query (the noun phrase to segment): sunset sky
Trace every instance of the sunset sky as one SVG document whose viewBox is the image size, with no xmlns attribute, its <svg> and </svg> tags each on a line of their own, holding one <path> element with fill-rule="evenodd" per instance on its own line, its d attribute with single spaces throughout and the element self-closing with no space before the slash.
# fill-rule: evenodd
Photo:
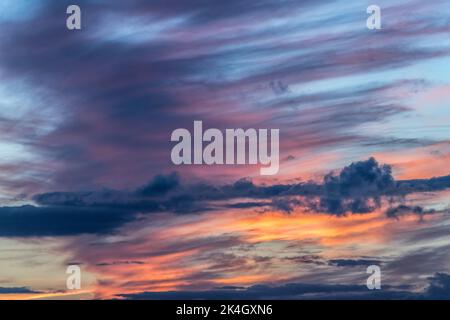
<svg viewBox="0 0 450 320">
<path fill-rule="evenodd" d="M 405 0 L 348 1 L 328 0 L 260 0 L 256 1 L 112 0 L 0 0 L 0 299 L 312 299 L 414 299 L 450 299 L 450 8 L 448 0 L 425 1 Z M 174 165 L 171 160 L 171 133 L 178 128 L 192 130 L 195 119 L 202 121 L 205 128 L 280 129 L 280 169 L 277 175 L 261 176 L 259 165 Z M 66 29 L 66 8 L 73 3 L 82 8 L 82 30 Z M 75 264 L 82 269 L 82 289 L 73 291 L 66 288 L 66 267 Z M 369 30 L 366 25 L 368 5 L 381 6 L 382 30 Z M 382 290 L 367 290 L 368 265 L 380 265 Z"/>
</svg>

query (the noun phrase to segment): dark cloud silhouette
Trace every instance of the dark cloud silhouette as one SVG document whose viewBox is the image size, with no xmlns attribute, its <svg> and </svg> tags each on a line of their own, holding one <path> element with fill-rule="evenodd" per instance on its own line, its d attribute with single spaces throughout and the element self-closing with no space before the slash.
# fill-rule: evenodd
<svg viewBox="0 0 450 320">
<path fill-rule="evenodd" d="M 137 191 L 144 196 L 148 196 L 161 195 L 166 193 L 178 187 L 180 183 L 180 179 L 177 173 L 175 172 L 168 175 L 157 175 L 149 184 L 142 187 L 142 188 Z"/>
<path fill-rule="evenodd" d="M 410 180 L 398 181 L 397 186 L 395 192 L 398 194 L 406 194 L 416 192 L 425 192 L 440 191 L 445 189 L 450 188 L 450 175 L 440 177 L 435 177 L 428 179 L 414 179 Z"/>
<path fill-rule="evenodd" d="M 284 258 L 286 260 L 295 262 L 301 264 L 309 264 L 324 265 L 325 263 L 322 258 L 322 257 L 317 255 L 313 255 L 309 254 L 311 255 L 301 255 L 292 257 L 288 257 Z"/>
<path fill-rule="evenodd" d="M 145 263 L 142 261 L 114 261 L 112 262 L 106 262 L 96 263 L 96 266 L 103 267 L 113 266 L 124 265 L 141 265 Z"/>
<path fill-rule="evenodd" d="M 450 274 L 444 273 L 437 273 L 433 276 L 428 278 L 430 282 L 425 294 L 422 297 L 425 299 L 443 299 L 450 300 Z"/>
<path fill-rule="evenodd" d="M 362 266 L 367 267 L 374 264 L 376 265 L 380 265 L 381 261 L 380 260 L 372 259 L 334 259 L 328 261 L 328 264 L 332 266 L 343 267 L 349 267 Z"/>
<path fill-rule="evenodd" d="M 391 167 L 387 165 L 380 166 L 374 158 L 371 158 L 366 161 L 362 161 L 354 163 L 342 170 L 338 176 L 330 173 L 324 177 L 323 189 L 324 193 L 321 197 L 320 202 L 320 208 L 328 212 L 338 214 L 343 214 L 347 212 L 362 213 L 373 211 L 375 207 L 380 207 L 380 196 L 391 192 L 395 187 L 395 182 L 391 172 Z"/>
<path fill-rule="evenodd" d="M 147 214 L 158 212 L 171 212 L 179 214 L 197 213 L 227 208 L 243 209 L 252 208 L 270 209 L 290 213 L 298 206 L 314 212 L 322 212 L 340 216 L 349 213 L 367 213 L 381 207 L 381 197 L 387 197 L 395 204 L 395 197 L 401 198 L 409 193 L 443 190 L 450 187 L 450 176 L 429 179 L 394 181 L 389 165 L 380 165 L 373 157 L 367 160 L 356 162 L 342 169 L 338 175 L 332 173 L 325 175 L 322 185 L 312 182 L 293 184 L 281 184 L 268 186 L 256 185 L 250 180 L 245 178 L 228 185 L 215 185 L 200 183 L 182 184 L 179 177 L 176 173 L 155 176 L 148 184 L 131 191 L 123 191 L 107 189 L 83 192 L 54 192 L 39 194 L 32 197 L 38 206 L 29 205 L 20 207 L 0 207 L 0 236 L 41 236 L 52 235 L 57 236 L 87 233 L 107 233 L 112 232 L 124 224 L 136 219 L 138 213 Z M 386 212 L 387 217 L 398 217 L 405 214 L 415 214 L 420 215 L 431 214 L 435 212 L 418 206 L 411 207 L 401 204 L 390 208 Z M 245 201 L 216 204 L 214 201 L 246 199 Z"/>
<path fill-rule="evenodd" d="M 126 299 L 144 299 L 169 300 L 186 299 L 190 300 L 197 299 L 211 300 L 232 299 L 290 299 L 301 298 L 302 295 L 309 294 L 322 294 L 344 292 L 363 292 L 368 290 L 365 287 L 356 285 L 332 285 L 310 284 L 303 284 L 293 283 L 278 286 L 260 285 L 251 286 L 245 289 L 219 289 L 204 291 L 183 291 L 161 292 L 145 292 L 134 294 L 126 294 L 119 296 Z"/>
<path fill-rule="evenodd" d="M 26 294 L 39 293 L 41 292 L 37 291 L 30 289 L 26 287 L 0 287 L 0 294 Z"/>
<path fill-rule="evenodd" d="M 62 236 L 75 235 L 87 233 L 99 234 L 109 232 L 126 223 L 133 220 L 135 216 L 132 211 L 118 208 L 108 207 L 73 207 L 69 206 L 61 207 L 37 207 L 28 205 L 19 207 L 4 207 L 0 208 L 0 237 L 22 237 L 45 236 Z"/>
<path fill-rule="evenodd" d="M 402 215 L 413 213 L 422 216 L 428 214 L 432 214 L 436 213 L 436 210 L 434 209 L 425 210 L 423 207 L 419 206 L 397 205 L 399 206 L 389 208 L 386 212 L 386 216 L 393 218 L 397 218 Z"/>
<path fill-rule="evenodd" d="M 380 265 L 381 261 L 373 259 L 334 259 L 328 261 L 329 265 L 331 265 L 341 267 L 366 266 L 365 267 L 372 265 Z"/>
<path fill-rule="evenodd" d="M 410 299 L 424 300 L 425 299 L 439 299 L 446 300 L 450 299 L 450 275 L 445 273 L 437 273 L 433 276 L 428 278 L 429 282 L 428 286 L 423 292 L 419 293 L 415 292 L 407 286 L 392 286 L 386 285 L 380 290 L 370 290 L 364 285 L 321 284 L 290 283 L 276 286 L 264 285 L 255 285 L 244 289 L 231 287 L 201 291 L 188 291 L 146 292 L 118 295 L 118 297 L 126 299 L 145 300 L 175 300 L 180 299 L 195 300 L 199 299 L 204 300 L 232 300 L 245 299 L 249 300 L 280 299 L 357 299 L 361 300 Z"/>
</svg>

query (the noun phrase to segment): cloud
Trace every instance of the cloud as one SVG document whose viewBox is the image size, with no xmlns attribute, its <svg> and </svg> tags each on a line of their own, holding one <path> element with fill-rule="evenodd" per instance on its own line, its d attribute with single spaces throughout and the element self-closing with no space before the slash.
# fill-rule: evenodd
<svg viewBox="0 0 450 320">
<path fill-rule="evenodd" d="M 380 290 L 370 290 L 364 285 L 322 284 L 290 283 L 276 286 L 264 285 L 256 285 L 245 288 L 235 288 L 229 287 L 203 291 L 177 291 L 155 292 L 146 292 L 117 295 L 121 298 L 135 300 L 198 300 L 246 300 L 285 299 L 317 299 L 366 300 L 407 299 L 412 300 L 437 299 L 446 300 L 450 299 L 450 275 L 445 273 L 437 273 L 428 279 L 430 285 L 422 292 L 417 292 L 405 290 L 405 286 L 398 286 L 400 287 L 386 285 Z"/>
<path fill-rule="evenodd" d="M 101 267 L 115 266 L 126 265 L 141 265 L 146 263 L 142 261 L 114 261 L 112 262 L 105 262 L 97 263 L 96 266 Z"/>
<path fill-rule="evenodd" d="M 0 294 L 26 294 L 35 293 L 39 293 L 39 291 L 37 291 L 30 289 L 26 287 L 0 287 Z"/>
<path fill-rule="evenodd" d="M 356 213 L 364 213 L 373 211 L 375 208 L 380 207 L 380 196 L 391 192 L 395 187 L 395 182 L 391 172 L 391 167 L 387 165 L 380 166 L 374 158 L 371 158 L 366 161 L 362 161 L 354 163 L 342 170 L 338 176 L 331 173 L 325 176 L 323 185 L 324 193 L 321 197 L 320 202 L 320 208 L 328 212 L 340 215 L 350 211 Z"/>
<path fill-rule="evenodd" d="M 403 234 L 402 238 L 406 238 L 407 243 L 417 247 L 418 249 L 413 250 L 402 255 L 391 261 L 387 262 L 383 268 L 388 273 L 394 275 L 407 275 L 418 278 L 429 273 L 431 269 L 437 272 L 446 272 L 448 269 L 448 263 L 450 256 L 448 241 L 444 238 L 439 239 L 439 235 L 429 234 L 426 239 L 417 239 L 414 234 L 411 240 L 407 238 L 408 232 Z M 437 231 L 433 228 L 424 230 L 431 233 Z M 438 244 L 433 246 L 428 245 L 431 243 L 442 243 L 443 245 Z M 447 236 L 448 234 L 448 226 L 443 227 L 447 230 Z M 420 229 L 418 233 L 420 236 Z"/>
<path fill-rule="evenodd" d="M 428 278 L 430 282 L 425 294 L 423 297 L 426 299 L 443 299 L 447 300 L 450 299 L 450 275 L 445 273 L 437 273 L 433 276 Z"/>
<path fill-rule="evenodd" d="M 204 204 L 211 201 L 247 198 L 269 200 L 269 202 L 245 202 L 230 204 L 229 207 L 261 207 L 268 206 L 288 213 L 293 211 L 296 206 L 306 205 L 317 211 L 321 211 L 341 215 L 347 212 L 360 213 L 370 212 L 380 206 L 380 196 L 395 193 L 397 187 L 389 166 L 385 165 L 380 166 L 373 157 L 368 160 L 356 162 L 343 169 L 337 177 L 332 173 L 325 175 L 323 184 L 316 184 L 311 182 L 292 185 L 285 185 L 257 186 L 251 180 L 243 178 L 230 185 L 213 185 L 201 184 L 181 185 L 179 177 L 176 173 L 165 175 L 158 175 L 149 183 L 132 192 L 125 192 L 106 190 L 98 192 L 72 193 L 48 193 L 35 196 L 34 200 L 43 205 L 110 206 L 121 206 L 148 209 L 152 211 L 156 208 L 169 211 L 186 212 L 195 212 L 212 208 Z M 295 196 L 320 197 L 320 203 L 303 201 Z M 158 196 L 157 203 L 148 199 Z"/>
<path fill-rule="evenodd" d="M 335 1 L 318 2 L 314 1 L 280 1 L 268 0 L 257 4 L 234 1 L 219 4 L 202 1 L 196 4 L 172 0 L 168 1 L 137 1 L 79 2 L 83 12 L 83 32 L 70 32 L 61 25 L 61 16 L 70 1 L 47 1 L 33 7 L 33 20 L 2 22 L 0 37 L 3 49 L 0 64 L 4 83 L 12 84 L 19 79 L 27 84 L 26 88 L 10 85 L 13 96 L 28 97 L 33 103 L 32 109 L 19 119 L 4 119 L 11 140 L 18 141 L 31 151 L 32 159 L 15 164 L 14 178 L 35 184 L 45 192 L 50 180 L 52 189 L 84 190 L 101 186 L 118 189 L 145 184 L 147 176 L 171 171 L 169 137 L 173 129 L 190 126 L 196 117 L 217 128 L 232 128 L 238 115 L 241 126 L 283 128 L 287 146 L 282 148 L 298 160 L 297 150 L 315 151 L 326 146 L 333 150 L 351 142 L 356 148 L 374 139 L 358 129 L 365 124 L 383 121 L 391 117 L 412 111 L 401 98 L 422 88 L 422 79 L 379 80 L 377 73 L 448 55 L 448 50 L 438 41 L 432 46 L 418 46 L 416 36 L 427 37 L 446 33 L 445 16 L 433 20 L 426 16 L 414 17 L 418 22 L 414 34 L 387 27 L 377 35 L 379 42 L 368 41 L 367 29 L 354 27 L 360 17 L 360 6 L 350 6 L 336 16 Z M 366 83 L 304 92 L 304 85 L 317 81 L 334 81 L 345 76 L 362 76 L 368 79 Z M 33 120 L 50 105 L 51 109 L 44 118 L 55 118 L 53 126 Z M 223 176 L 222 169 L 208 168 L 206 175 Z M 339 30 L 331 35 L 322 30 L 339 25 Z M 325 9 L 323 15 L 310 15 L 306 12 Z M 43 133 L 29 133 L 38 125 Z M 30 123 L 28 130 L 22 130 L 22 123 Z M 46 93 L 37 96 L 34 91 Z"/>
<path fill-rule="evenodd" d="M 251 286 L 245 289 L 221 289 L 202 291 L 183 291 L 161 292 L 145 292 L 134 294 L 126 294 L 119 296 L 126 299 L 140 300 L 138 299 L 175 300 L 192 300 L 196 299 L 209 300 L 215 300 L 242 299 L 246 300 L 261 299 L 292 299 L 299 298 L 304 295 L 311 294 L 323 294 L 341 292 L 360 292 L 366 290 L 363 286 L 353 285 L 332 285 L 310 284 L 292 283 L 278 286 L 260 285 Z"/>
<path fill-rule="evenodd" d="M 409 193 L 443 190 L 450 187 L 450 176 L 428 179 L 395 181 L 391 173 L 391 167 L 387 165 L 380 165 L 374 158 L 353 163 L 341 170 L 339 174 L 330 173 L 324 176 L 322 184 L 311 182 L 294 184 L 256 185 L 250 180 L 245 178 L 228 185 L 216 185 L 200 183 L 181 183 L 178 174 L 158 175 L 147 184 L 134 190 L 126 191 L 105 189 L 97 191 L 75 192 L 53 192 L 34 195 L 33 200 L 38 206 L 29 205 L 18 207 L 0 207 L 0 236 L 44 236 L 51 235 L 58 236 L 88 233 L 101 234 L 113 232 L 125 224 L 138 218 L 139 214 L 150 214 L 160 212 L 169 212 L 179 214 L 189 214 L 233 208 L 237 209 L 256 208 L 275 210 L 291 214 L 298 206 L 314 212 L 322 212 L 340 216 L 350 213 L 367 213 L 380 208 L 382 197 L 389 197 L 391 204 L 395 202 L 395 196 L 400 199 Z M 422 215 L 437 212 L 417 206 L 412 207 L 401 204 L 389 208 L 386 213 L 387 217 L 397 217 L 404 214 L 413 214 Z"/>
<path fill-rule="evenodd" d="M 0 237 L 23 237 L 46 236 L 66 236 L 83 234 L 87 233 L 100 234 L 112 231 L 126 223 L 134 220 L 135 216 L 131 210 L 124 210 L 119 208 L 109 207 L 76 207 L 66 206 L 38 207 L 28 205 L 19 207 L 0 207 Z"/>
<path fill-rule="evenodd" d="M 429 179 L 403 180 L 397 181 L 393 178 L 391 165 L 381 165 L 372 157 L 367 160 L 355 162 L 342 169 L 339 174 L 331 173 L 324 176 L 322 184 L 307 183 L 299 184 L 281 192 L 276 196 L 285 195 L 298 195 L 310 197 L 318 196 L 319 202 L 304 201 L 294 198 L 285 197 L 274 201 L 274 207 L 290 213 L 295 206 L 305 206 L 314 211 L 326 212 L 337 215 L 343 215 L 347 213 L 368 213 L 380 208 L 382 204 L 382 197 L 389 198 L 390 202 L 394 203 L 410 193 L 440 191 L 450 188 L 450 176 L 436 177 Z M 419 206 L 412 207 L 404 205 L 389 208 L 386 213 L 388 217 L 395 217 L 403 214 L 412 213 L 420 215 L 436 213 L 434 209 L 425 209 Z"/>
<path fill-rule="evenodd" d="M 445 189 L 450 188 L 450 175 L 446 176 L 440 177 L 435 177 L 428 179 L 416 179 L 400 181 L 397 183 L 397 187 L 395 192 L 399 194 L 406 194 L 416 192 L 425 192 L 440 191 Z"/>
<path fill-rule="evenodd" d="M 177 173 L 173 173 L 168 175 L 157 175 L 148 185 L 144 186 L 138 191 L 144 196 L 148 196 L 161 195 L 166 193 L 169 191 L 174 189 L 180 185 L 180 179 Z"/>
<path fill-rule="evenodd" d="M 65 10 L 70 1 L 40 1 L 23 11 L 23 1 L 8 1 L 7 15 L 0 13 L 0 67 L 2 78 L 0 90 L 0 130 L 5 144 L 0 165 L 1 195 L 12 200 L 0 206 L 0 237 L 58 237 L 82 235 L 65 253 L 83 249 L 78 257 L 106 253 L 96 247 L 108 248 L 117 255 L 110 259 L 94 256 L 86 265 L 125 270 L 122 279 L 130 279 L 129 270 L 152 253 L 162 255 L 200 248 L 215 251 L 238 245 L 240 239 L 230 238 L 214 241 L 215 236 L 195 242 L 174 232 L 166 237 L 142 237 L 139 233 L 162 233 L 178 219 L 185 221 L 179 232 L 196 228 L 194 214 L 203 214 L 212 220 L 248 211 L 292 214 L 306 211 L 343 217 L 337 224 L 354 222 L 346 216 L 372 212 L 388 205 L 387 217 L 433 213 L 425 204 L 406 204 L 399 199 L 413 193 L 445 190 L 450 187 L 450 176 L 429 179 L 395 181 L 389 167 L 371 159 L 357 162 L 316 182 L 286 183 L 271 180 L 264 184 L 239 178 L 253 173 L 249 167 L 183 167 L 177 175 L 170 160 L 170 133 L 177 128 L 189 128 L 194 120 L 202 119 L 206 125 L 221 129 L 239 127 L 282 128 L 281 153 L 290 176 L 295 167 L 311 175 L 333 168 L 336 158 L 356 159 L 394 148 L 398 150 L 427 145 L 448 137 L 442 123 L 446 115 L 427 106 L 427 118 L 414 108 L 417 94 L 447 80 L 442 72 L 449 63 L 448 36 L 448 5 L 447 1 L 391 3 L 383 11 L 387 18 L 381 32 L 369 33 L 364 24 L 365 8 L 351 3 L 336 12 L 337 1 L 290 0 L 238 1 L 131 0 L 77 1 L 82 9 L 82 32 L 69 32 L 64 25 Z M 286 297 L 366 295 L 364 288 L 297 284 L 286 286 L 276 285 L 257 288 L 223 288 L 220 294 L 262 297 L 272 294 Z M 246 267 L 246 259 L 225 255 L 210 258 L 231 269 Z M 336 269 L 327 265 L 327 261 L 302 255 L 291 261 L 310 263 L 306 266 Z M 98 243 L 119 232 L 128 235 L 125 245 Z M 365 259 L 335 259 L 336 266 L 363 264 Z M 438 263 L 429 253 L 422 255 L 424 267 L 430 269 Z M 443 242 L 447 231 L 445 225 L 431 231 Z M 207 280 L 212 275 L 198 272 L 186 281 Z M 179 258 L 173 264 L 154 262 L 160 268 L 179 266 Z M 432 291 L 437 292 L 445 279 L 437 277 Z M 187 245 L 171 244 L 171 238 L 181 238 Z M 359 238 L 353 229 L 348 236 L 354 244 Z M 413 153 L 405 166 L 410 168 L 418 155 Z M 409 292 L 391 292 L 391 297 L 409 296 Z M 263 228 L 276 228 L 278 222 L 274 219 Z M 429 240 L 429 233 L 408 230 Z M 289 226 L 289 233 L 299 231 L 300 224 Z M 402 268 L 415 264 L 405 258 Z M 320 161 L 320 154 L 326 154 L 326 163 Z M 425 163 L 423 169 L 432 168 L 433 163 Z M 230 231 L 239 233 L 241 226 L 236 226 Z M 413 131 L 418 120 L 422 129 Z M 133 236 L 143 241 L 132 244 Z M 19 145 L 12 152 L 7 145 Z M 20 206 L 29 199 L 33 205 Z M 283 235 L 284 230 L 277 230 L 276 237 Z M 219 235 L 207 226 L 205 231 Z M 367 223 L 364 228 L 377 228 Z"/>
<path fill-rule="evenodd" d="M 433 214 L 437 211 L 433 209 L 425 210 L 423 207 L 419 206 L 397 205 L 399 206 L 389 208 L 386 212 L 386 216 L 393 218 L 397 218 L 402 215 L 414 213 L 415 214 L 422 216 L 426 214 Z"/>
<path fill-rule="evenodd" d="M 411 293 L 403 291 L 385 291 L 381 292 L 368 290 L 366 286 L 361 285 L 319 284 L 291 283 L 279 286 L 259 285 L 252 286 L 245 289 L 221 289 L 202 291 L 180 291 L 158 292 L 144 292 L 140 293 L 119 295 L 120 298 L 135 300 L 209 300 L 255 300 L 278 299 L 361 299 L 365 300 L 376 299 L 390 299 L 411 298 Z"/>
<path fill-rule="evenodd" d="M 382 261 L 371 259 L 333 259 L 328 261 L 329 265 L 341 267 L 366 266 L 365 267 L 372 265 L 380 265 Z"/>
</svg>

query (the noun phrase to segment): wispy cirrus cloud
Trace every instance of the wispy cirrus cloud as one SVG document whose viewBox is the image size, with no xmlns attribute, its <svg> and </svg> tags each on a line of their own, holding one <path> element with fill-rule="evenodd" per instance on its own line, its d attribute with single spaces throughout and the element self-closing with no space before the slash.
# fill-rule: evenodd
<svg viewBox="0 0 450 320">
<path fill-rule="evenodd" d="M 105 185 L 122 188 L 145 183 L 142 173 L 170 172 L 168 138 L 173 127 L 189 127 L 194 119 L 203 119 L 208 125 L 220 128 L 231 127 L 238 114 L 242 127 L 268 126 L 285 128 L 281 145 L 284 156 L 299 155 L 297 164 L 304 152 L 317 152 L 325 147 L 332 152 L 351 145 L 363 150 L 374 136 L 361 130 L 362 125 L 383 122 L 393 117 L 413 113 L 405 98 L 412 97 L 427 79 L 407 76 L 401 79 L 378 76 L 386 71 L 399 69 L 448 55 L 446 45 L 422 46 L 416 44 L 417 36 L 426 37 L 444 35 L 449 27 L 434 9 L 429 11 L 427 4 L 402 2 L 387 7 L 385 31 L 374 35 L 354 26 L 364 23 L 365 7 L 344 5 L 344 13 L 331 14 L 342 2 L 334 1 L 318 4 L 314 2 L 268 1 L 258 4 L 195 4 L 176 1 L 160 3 L 131 2 L 126 5 L 116 2 L 82 2 L 84 27 L 83 32 L 71 33 L 60 26 L 60 20 L 55 18 L 65 8 L 66 2 L 44 3 L 32 21 L 5 22 L 3 27 L 11 37 L 2 36 L 1 69 L 5 79 L 11 82 L 22 79 L 37 89 L 45 90 L 44 101 L 36 101 L 35 109 L 40 111 L 48 100 L 61 115 L 52 129 L 32 137 L 16 132 L 12 138 L 45 159 L 59 159 L 51 164 L 31 156 L 30 161 L 38 163 L 28 175 L 50 177 L 53 186 L 70 186 L 75 189 Z M 396 12 L 407 12 L 418 6 L 428 15 L 404 17 L 406 25 L 394 24 L 388 17 Z M 364 76 L 367 80 L 355 86 L 351 77 Z M 228 173 L 235 179 L 244 171 L 237 169 Z M 393 133 L 383 140 L 399 141 Z M 276 92 L 273 84 L 290 89 Z M 344 87 L 336 86 L 336 79 L 343 79 Z M 422 144 L 434 143 L 433 139 L 424 139 Z M 210 168 L 210 174 L 217 174 L 217 169 Z M 339 26 L 332 35 L 327 31 Z M 8 120 L 12 127 L 19 121 Z M 22 90 L 20 95 L 26 95 L 29 90 Z"/>
</svg>

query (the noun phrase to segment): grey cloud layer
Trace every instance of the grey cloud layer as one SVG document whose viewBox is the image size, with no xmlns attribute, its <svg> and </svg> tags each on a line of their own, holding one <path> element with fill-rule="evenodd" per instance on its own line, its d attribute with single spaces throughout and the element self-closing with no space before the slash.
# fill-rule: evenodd
<svg viewBox="0 0 450 320">
<path fill-rule="evenodd" d="M 124 224 L 135 220 L 139 213 L 171 212 L 179 214 L 188 214 L 212 211 L 225 207 L 232 208 L 269 208 L 289 213 L 297 207 L 302 207 L 315 212 L 323 212 L 335 215 L 344 215 L 350 213 L 367 213 L 381 207 L 381 197 L 389 197 L 393 203 L 392 208 L 387 211 L 387 217 L 397 217 L 403 214 L 421 214 L 434 213 L 419 207 L 409 207 L 405 205 L 396 205 L 396 197 L 400 199 L 409 193 L 445 190 L 450 187 L 450 176 L 429 179 L 394 181 L 389 165 L 379 165 L 375 159 L 371 158 L 365 161 L 356 162 L 342 169 L 338 175 L 330 173 L 325 176 L 322 185 L 312 182 L 293 184 L 281 184 L 269 186 L 259 186 L 247 179 L 242 179 L 230 185 L 192 184 L 183 183 L 177 174 L 155 176 L 151 182 L 133 191 L 106 190 L 86 192 L 54 192 L 35 195 L 33 199 L 39 206 L 0 207 L 0 236 L 58 236 L 88 233 L 107 233 L 112 232 Z M 220 200 L 238 200 L 238 202 L 224 204 L 215 204 Z M 242 203 L 238 199 L 248 199 Z"/>
<path fill-rule="evenodd" d="M 240 288 L 227 288 L 204 291 L 184 291 L 162 292 L 145 292 L 133 294 L 124 294 L 119 296 L 128 299 L 155 299 L 159 300 L 176 299 L 205 299 L 209 300 L 220 299 L 362 299 L 366 300 L 391 299 L 422 299 L 426 300 L 439 299 L 447 299 L 450 294 L 450 275 L 445 273 L 437 273 L 428 278 L 429 283 L 427 287 L 423 292 L 417 293 L 407 290 L 403 287 L 384 286 L 382 290 L 369 291 L 365 285 L 320 284 L 290 283 L 278 286 L 260 285 L 252 286 L 244 289 Z"/>
</svg>

